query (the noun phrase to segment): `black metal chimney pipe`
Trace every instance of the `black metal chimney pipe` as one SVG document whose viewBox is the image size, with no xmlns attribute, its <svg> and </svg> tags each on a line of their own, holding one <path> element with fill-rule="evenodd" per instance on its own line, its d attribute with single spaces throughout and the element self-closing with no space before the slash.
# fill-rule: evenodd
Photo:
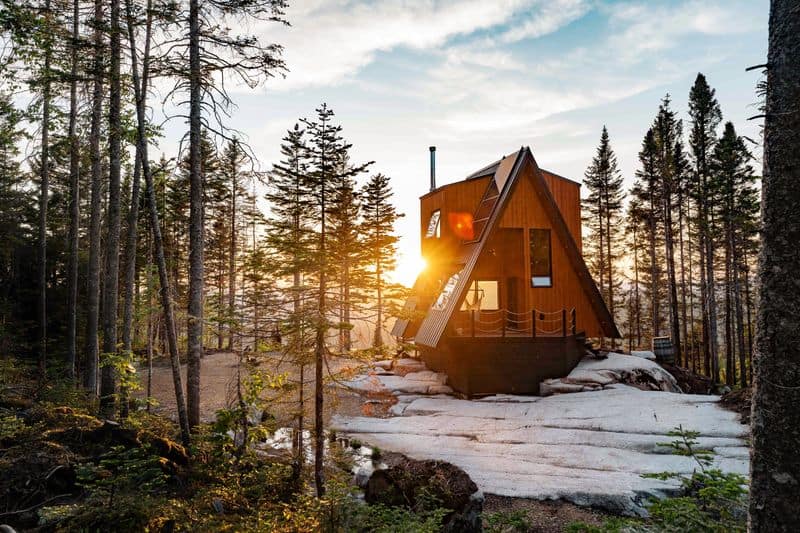
<svg viewBox="0 0 800 533">
<path fill-rule="evenodd" d="M 430 190 L 432 191 L 436 189 L 435 162 L 436 164 L 435 156 L 436 150 L 436 146 L 429 146 L 430 156 Z"/>
</svg>

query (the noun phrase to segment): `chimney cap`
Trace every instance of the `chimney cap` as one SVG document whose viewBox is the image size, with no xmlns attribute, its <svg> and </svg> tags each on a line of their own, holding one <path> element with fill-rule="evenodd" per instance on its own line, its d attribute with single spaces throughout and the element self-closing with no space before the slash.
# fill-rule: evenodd
<svg viewBox="0 0 800 533">
<path fill-rule="evenodd" d="M 430 145 L 429 150 L 432 152 L 436 151 L 436 146 L 431 146 Z"/>
</svg>

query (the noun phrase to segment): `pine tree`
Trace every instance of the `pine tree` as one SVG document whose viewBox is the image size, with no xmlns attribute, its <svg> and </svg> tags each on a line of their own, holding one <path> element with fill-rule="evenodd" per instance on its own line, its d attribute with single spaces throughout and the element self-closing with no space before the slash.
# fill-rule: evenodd
<svg viewBox="0 0 800 533">
<path fill-rule="evenodd" d="M 669 312 L 669 323 L 676 363 L 682 364 L 680 325 L 679 319 L 674 239 L 675 227 L 672 213 L 677 204 L 677 195 L 683 183 L 684 163 L 682 143 L 682 125 L 671 108 L 669 94 L 662 101 L 652 129 L 657 153 L 656 166 L 660 196 L 660 217 L 663 230 L 667 277 L 667 288 Z"/>
<path fill-rule="evenodd" d="M 740 384 L 746 387 L 746 371 L 743 296 L 744 289 L 742 276 L 745 247 L 755 217 L 757 204 L 754 200 L 756 194 L 754 173 L 748 162 L 752 157 L 747 149 L 743 139 L 737 135 L 733 124 L 729 122 L 725 124 L 723 133 L 715 148 L 712 159 L 712 170 L 719 188 L 720 201 L 717 207 L 717 215 L 723 228 L 721 233 L 725 259 L 725 327 L 726 349 L 726 383 L 732 387 L 736 381 L 736 354 L 739 359 Z"/>
<path fill-rule="evenodd" d="M 385 293 L 387 286 L 385 272 L 393 270 L 396 264 L 397 245 L 399 238 L 394 233 L 394 226 L 397 220 L 405 215 L 397 212 L 391 201 L 393 194 L 389 177 L 382 174 L 377 174 L 372 176 L 362 190 L 363 204 L 362 232 L 364 236 L 364 247 L 367 252 L 374 278 L 370 286 L 376 297 L 376 322 L 373 343 L 374 348 L 381 348 L 383 344 L 383 335 L 384 323 L 387 313 L 387 306 L 385 300 Z"/>
<path fill-rule="evenodd" d="M 715 384 L 719 378 L 716 297 L 714 238 L 714 221 L 711 208 L 716 202 L 711 165 L 711 158 L 717 137 L 716 130 L 722 118 L 720 107 L 715 97 L 715 91 L 708 84 L 704 75 L 699 72 L 689 95 L 690 134 L 689 144 L 693 165 L 691 176 L 691 191 L 696 204 L 696 222 L 699 238 L 701 275 L 700 279 L 701 291 L 701 312 L 703 324 L 703 341 L 706 372 L 710 374 Z"/>
<path fill-rule="evenodd" d="M 649 301 L 648 309 L 650 316 L 648 333 L 650 337 L 660 336 L 662 321 L 661 308 L 664 290 L 661 249 L 663 234 L 661 226 L 661 202 L 660 181 L 658 171 L 658 148 L 653 130 L 651 128 L 645 135 L 639 157 L 641 168 L 636 173 L 637 179 L 631 192 L 632 197 L 637 201 L 639 207 L 633 214 L 639 218 L 644 230 L 643 238 L 647 245 L 643 260 L 642 278 L 646 288 L 645 292 Z"/>
<path fill-rule="evenodd" d="M 342 165 L 351 147 L 341 136 L 342 127 L 333 123 L 334 112 L 323 103 L 316 111 L 316 116 L 314 120 L 303 119 L 309 138 L 309 159 L 308 186 L 311 193 L 314 218 L 317 222 L 315 275 L 317 284 L 317 310 L 314 349 L 315 381 L 315 421 L 314 425 L 315 449 L 314 479 L 317 494 L 320 498 L 325 492 L 323 473 L 324 427 L 323 420 L 323 363 L 328 350 L 325 341 L 330 325 L 329 314 L 333 311 L 328 296 L 331 267 L 331 254 L 328 241 L 329 223 L 335 185 L 343 180 L 357 175 L 365 171 L 368 165 Z"/>
<path fill-rule="evenodd" d="M 589 192 L 582 206 L 589 213 L 583 217 L 589 231 L 587 253 L 594 275 L 611 315 L 615 317 L 615 309 L 621 285 L 621 281 L 617 263 L 621 255 L 619 247 L 621 238 L 620 220 L 623 208 L 623 198 L 622 177 L 617 165 L 617 158 L 610 144 L 607 128 L 603 126 L 600 141 L 596 154 L 584 175 L 584 182 Z"/>
<path fill-rule="evenodd" d="M 304 130 L 296 124 L 288 131 L 281 146 L 282 160 L 274 165 L 269 177 L 268 188 L 265 197 L 270 204 L 270 215 L 267 221 L 266 240 L 275 255 L 275 272 L 278 277 L 291 279 L 284 296 L 288 306 L 284 328 L 287 339 L 282 348 L 283 354 L 298 367 L 298 404 L 296 415 L 297 436 L 295 450 L 295 460 L 299 466 L 304 460 L 305 396 L 306 366 L 311 363 L 314 337 L 313 313 L 310 307 L 313 295 L 305 282 L 313 271 L 316 262 L 314 233 L 313 202 L 308 182 L 309 162 Z"/>
<path fill-rule="evenodd" d="M 359 219 L 361 208 L 361 199 L 353 179 L 346 174 L 348 161 L 340 161 L 341 170 L 339 174 L 346 176 L 333 187 L 330 215 L 330 246 L 332 274 L 338 289 L 338 297 L 336 303 L 338 308 L 339 352 L 349 353 L 352 346 L 353 313 L 363 297 L 360 290 L 363 286 L 365 275 L 364 271 L 365 255 L 359 225 Z"/>
</svg>

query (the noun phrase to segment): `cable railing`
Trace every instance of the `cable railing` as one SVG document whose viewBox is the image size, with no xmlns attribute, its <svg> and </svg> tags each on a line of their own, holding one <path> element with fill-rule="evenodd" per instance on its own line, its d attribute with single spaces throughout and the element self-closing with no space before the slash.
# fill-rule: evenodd
<svg viewBox="0 0 800 533">
<path fill-rule="evenodd" d="M 458 337 L 514 337 L 518 338 L 525 337 L 533 338 L 542 337 L 550 338 L 559 337 L 565 337 L 576 334 L 577 328 L 575 307 L 569 310 L 565 308 L 560 310 L 547 312 L 534 309 L 526 312 L 517 312 L 506 309 L 488 310 L 469 310 L 459 311 L 454 318 L 452 330 L 453 334 Z"/>
</svg>

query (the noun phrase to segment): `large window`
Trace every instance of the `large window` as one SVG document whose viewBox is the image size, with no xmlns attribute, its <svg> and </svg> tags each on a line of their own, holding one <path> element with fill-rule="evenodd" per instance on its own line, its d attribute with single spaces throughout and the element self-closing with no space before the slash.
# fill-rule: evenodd
<svg viewBox="0 0 800 533">
<path fill-rule="evenodd" d="M 441 236 L 440 216 L 441 214 L 440 210 L 436 210 L 432 212 L 427 229 L 425 237 L 428 238 L 440 238 Z"/>
<path fill-rule="evenodd" d="M 551 233 L 549 229 L 530 229 L 530 250 L 531 284 L 532 287 L 552 287 L 552 281 Z"/>
<path fill-rule="evenodd" d="M 477 310 L 483 310 L 490 311 L 499 309 L 499 304 L 498 281 L 494 280 L 474 280 L 470 285 L 461 308 L 462 311 Z"/>
</svg>

